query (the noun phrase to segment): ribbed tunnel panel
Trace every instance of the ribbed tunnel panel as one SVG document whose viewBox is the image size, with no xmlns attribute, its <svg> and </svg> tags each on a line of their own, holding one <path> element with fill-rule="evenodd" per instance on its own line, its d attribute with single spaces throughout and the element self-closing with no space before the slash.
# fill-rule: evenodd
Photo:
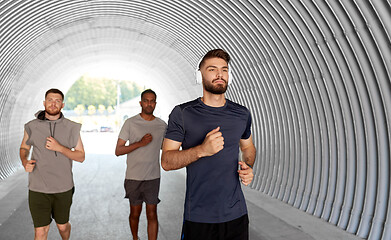
<svg viewBox="0 0 391 240">
<path fill-rule="evenodd" d="M 236 1 L 232 0 L 216 1 L 154 1 L 150 0 L 108 1 L 95 0 L 71 1 L 18 1 L 5 0 L 0 3 L 0 178 L 5 179 L 21 166 L 18 154 L 24 124 L 40 106 L 44 92 L 50 87 L 57 87 L 66 91 L 87 66 L 111 60 L 120 62 L 130 69 L 139 71 L 152 79 L 150 83 L 163 94 L 166 108 L 163 112 L 166 117 L 174 105 L 200 96 L 202 87 L 195 85 L 193 73 L 200 58 L 207 50 L 218 47 L 227 50 L 232 56 L 232 72 L 234 80 L 227 93 L 228 98 L 247 106 L 253 114 L 253 135 L 257 150 L 257 159 L 254 167 L 255 177 L 251 187 L 359 236 L 371 239 L 391 239 L 390 152 L 391 122 L 391 39 L 391 9 L 389 1 L 375 0 L 346 1 L 318 0 L 309 1 L 263 0 Z"/>
</svg>

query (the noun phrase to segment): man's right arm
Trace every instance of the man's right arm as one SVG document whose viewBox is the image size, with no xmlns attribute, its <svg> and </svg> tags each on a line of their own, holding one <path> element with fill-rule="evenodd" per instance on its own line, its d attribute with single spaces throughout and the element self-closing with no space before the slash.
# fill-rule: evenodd
<svg viewBox="0 0 391 240">
<path fill-rule="evenodd" d="M 28 157 L 30 152 L 31 146 L 26 143 L 28 139 L 28 135 L 26 131 L 24 131 L 24 134 L 22 142 L 20 148 L 20 156 L 22 163 L 23 167 L 24 167 L 26 172 L 32 172 L 35 166 L 35 160 L 28 160 Z"/>
<path fill-rule="evenodd" d="M 115 154 L 116 156 L 120 156 L 126 154 L 127 154 L 141 147 L 145 146 L 151 142 L 152 140 L 152 136 L 151 134 L 147 134 L 143 136 L 143 138 L 139 141 L 128 145 L 130 146 L 125 146 L 126 142 L 126 141 L 120 138 L 118 138 L 117 145 L 116 144 Z"/>
<path fill-rule="evenodd" d="M 179 169 L 185 167 L 190 164 L 196 161 L 202 157 L 211 156 L 222 150 L 224 147 L 224 140 L 220 131 L 220 127 L 217 128 L 209 132 L 206 136 L 202 144 L 185 150 L 179 150 L 182 143 L 166 138 L 164 139 L 163 144 L 161 162 L 162 168 L 167 171 Z"/>
<path fill-rule="evenodd" d="M 203 156 L 201 156 L 200 145 L 186 150 L 179 150 L 182 143 L 169 139 L 165 138 L 163 142 L 162 154 L 161 159 L 161 165 L 163 169 L 167 171 L 179 169 L 185 167 L 191 163 L 196 161 Z"/>
</svg>

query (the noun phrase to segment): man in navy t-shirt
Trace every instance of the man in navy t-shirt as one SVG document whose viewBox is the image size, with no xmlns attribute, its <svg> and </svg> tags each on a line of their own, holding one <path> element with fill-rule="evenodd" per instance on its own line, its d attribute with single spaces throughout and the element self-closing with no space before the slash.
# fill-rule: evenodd
<svg viewBox="0 0 391 240">
<path fill-rule="evenodd" d="M 248 109 L 225 98 L 224 94 L 227 88 L 229 80 L 229 72 L 228 65 L 230 58 L 227 52 L 220 49 L 210 50 L 199 63 L 199 70 L 202 76 L 203 92 L 203 97 L 194 100 L 177 106 L 172 111 L 169 118 L 168 127 L 163 144 L 161 164 L 166 171 L 187 167 L 186 196 L 184 211 L 184 220 L 181 239 L 186 240 L 201 239 L 248 240 L 248 220 L 246 203 L 241 188 L 239 177 L 244 185 L 252 183 L 253 175 L 252 167 L 254 163 L 256 150 L 252 140 L 251 131 L 251 116 Z M 242 160 L 239 162 L 239 147 L 242 153 Z"/>
</svg>

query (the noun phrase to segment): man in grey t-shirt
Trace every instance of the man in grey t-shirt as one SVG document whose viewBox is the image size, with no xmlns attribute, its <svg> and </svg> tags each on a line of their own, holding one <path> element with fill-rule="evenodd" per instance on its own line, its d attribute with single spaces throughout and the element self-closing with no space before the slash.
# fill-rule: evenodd
<svg viewBox="0 0 391 240">
<path fill-rule="evenodd" d="M 157 205 L 160 201 L 158 197 L 160 184 L 160 164 L 159 157 L 163 139 L 167 125 L 164 121 L 153 115 L 156 104 L 156 94 L 152 89 L 147 89 L 141 95 L 140 105 L 142 109 L 141 113 L 134 116 L 126 120 L 120 132 L 115 151 L 116 156 L 127 154 L 127 164 L 126 175 L 124 185 L 126 193 L 125 197 L 129 199 L 130 205 L 129 223 L 134 240 L 138 239 L 138 229 L 139 219 L 142 209 L 142 203 L 146 202 L 146 210 L 148 225 L 148 239 L 157 239 L 158 231 Z M 130 145 L 125 145 L 128 140 Z"/>
</svg>

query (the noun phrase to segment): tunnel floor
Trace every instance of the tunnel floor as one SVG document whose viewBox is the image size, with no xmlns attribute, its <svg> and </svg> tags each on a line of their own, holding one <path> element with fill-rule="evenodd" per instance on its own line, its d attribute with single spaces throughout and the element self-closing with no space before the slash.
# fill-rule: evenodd
<svg viewBox="0 0 391 240">
<path fill-rule="evenodd" d="M 81 164 L 75 162 L 73 167 L 75 186 L 75 191 L 71 213 L 70 221 L 72 225 L 71 239 L 131 239 L 128 221 L 129 207 L 128 200 L 124 198 L 123 184 L 125 172 L 125 155 L 117 158 L 112 154 L 116 141 L 117 134 L 105 133 L 105 135 L 82 135 L 83 140 L 87 154 L 85 162 Z M 250 240 L 275 240 L 346 239 L 360 239 L 340 229 L 312 216 L 250 188 L 243 187 L 245 193 L 250 219 Z M 0 239 L 33 239 L 34 232 L 27 201 L 27 175 L 22 169 L 0 183 Z M 165 240 L 180 239 L 185 187 L 185 170 L 168 172 L 162 171 L 160 196 L 161 202 L 158 206 L 159 228 L 159 240 Z M 145 209 L 140 220 L 139 235 L 141 239 L 147 239 Z M 49 239 L 60 239 L 59 234 L 53 221 L 49 233 Z M 93 153 L 89 153 L 91 149 L 95 149 Z M 95 142 L 89 141 L 90 137 Z"/>
</svg>

